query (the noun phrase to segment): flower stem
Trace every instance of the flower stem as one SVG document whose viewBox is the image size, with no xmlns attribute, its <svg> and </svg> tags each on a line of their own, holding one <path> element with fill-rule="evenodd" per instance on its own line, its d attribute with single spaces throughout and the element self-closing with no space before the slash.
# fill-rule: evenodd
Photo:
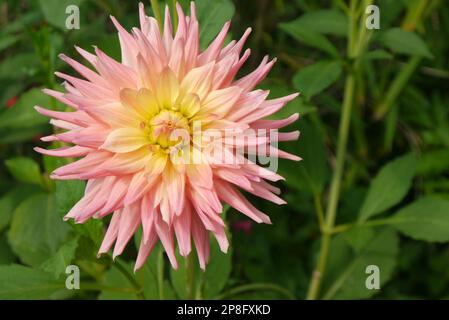
<svg viewBox="0 0 449 320">
<path fill-rule="evenodd" d="M 159 295 L 159 299 L 162 300 L 164 299 L 164 268 L 163 251 L 161 250 L 158 251 L 157 264 L 157 276 Z"/>
<path fill-rule="evenodd" d="M 136 281 L 134 277 L 119 260 L 115 260 L 115 262 L 111 265 L 113 266 L 125 276 L 136 291 L 136 295 L 137 295 L 139 299 L 145 300 L 145 297 L 141 285 Z"/>
<path fill-rule="evenodd" d="M 407 63 L 404 68 L 400 71 L 391 84 L 383 102 L 378 106 L 374 116 L 375 119 L 378 120 L 382 119 L 389 111 L 393 105 L 399 95 L 418 66 L 422 60 L 422 57 L 418 56 L 413 56 Z"/>
<path fill-rule="evenodd" d="M 195 297 L 195 258 L 193 253 L 191 252 L 186 259 L 187 283 L 187 298 L 190 299 L 194 299 Z"/>
<path fill-rule="evenodd" d="M 321 197 L 317 192 L 314 196 L 314 201 L 315 209 L 317 216 L 319 224 L 320 230 L 323 230 L 324 226 L 324 214 L 321 202 Z"/>
<path fill-rule="evenodd" d="M 324 228 L 322 231 L 322 236 L 317 266 L 313 272 L 307 295 L 307 299 L 312 300 L 317 298 L 319 294 L 322 278 L 326 267 L 331 237 L 331 231 L 335 223 L 340 192 L 341 183 L 346 155 L 346 149 L 351 117 L 351 112 L 353 101 L 355 84 L 355 80 L 353 70 L 350 70 L 346 78 L 342 114 L 340 120 L 336 157 L 336 164 L 330 188 L 329 202 L 327 207 Z M 356 38 L 356 31 L 355 27 L 356 21 L 356 1 L 352 0 L 350 4 L 349 19 L 349 28 L 348 32 L 349 36 L 348 45 L 348 57 L 353 58 L 358 45 L 353 42 Z"/>
</svg>

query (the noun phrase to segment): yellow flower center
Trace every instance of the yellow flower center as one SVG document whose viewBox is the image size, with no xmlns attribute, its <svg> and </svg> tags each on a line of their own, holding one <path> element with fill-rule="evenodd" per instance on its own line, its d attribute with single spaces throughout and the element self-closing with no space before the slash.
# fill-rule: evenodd
<svg viewBox="0 0 449 320">
<path fill-rule="evenodd" d="M 188 119 L 183 116 L 180 112 L 166 109 L 162 109 L 159 113 L 152 117 L 149 123 L 149 137 L 152 144 L 156 144 L 165 149 L 175 145 L 183 141 L 190 133 L 190 129 Z"/>
</svg>

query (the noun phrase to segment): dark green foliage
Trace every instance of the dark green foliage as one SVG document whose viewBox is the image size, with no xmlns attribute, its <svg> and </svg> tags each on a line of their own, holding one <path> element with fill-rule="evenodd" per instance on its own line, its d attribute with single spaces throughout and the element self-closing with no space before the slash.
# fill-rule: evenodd
<svg viewBox="0 0 449 320">
<path fill-rule="evenodd" d="M 366 43 L 351 49 L 349 3 L 358 3 L 355 31 L 359 36 L 364 24 L 364 1 L 260 0 L 197 0 L 202 48 L 206 47 L 227 20 L 233 17 L 232 38 L 238 39 L 247 27 L 254 28 L 247 44 L 253 54 L 240 74 L 253 70 L 265 54 L 278 57 L 278 62 L 261 87 L 270 90 L 270 99 L 296 91 L 302 94 L 272 118 L 283 118 L 297 112 L 302 118 L 288 129 L 302 131 L 299 141 L 282 144 L 285 149 L 302 157 L 302 162 L 280 161 L 279 172 L 288 179 L 279 185 L 288 204 L 280 207 L 251 196 L 250 201 L 272 218 L 273 226 L 251 223 L 249 230 L 238 227 L 246 218 L 231 209 L 226 212 L 231 248 L 226 256 L 220 252 L 215 240 L 211 239 L 211 260 L 206 272 L 200 270 L 197 261 L 178 257 L 180 268 L 172 271 L 160 245 L 156 246 L 143 269 L 134 274 L 133 265 L 141 233 L 115 263 L 109 255 L 96 258 L 109 217 L 80 225 L 62 221 L 63 217 L 83 195 L 85 183 L 81 181 L 53 181 L 48 177 L 54 169 L 64 164 L 65 160 L 40 156 L 32 150 L 34 146 L 48 147 L 38 138 L 53 132 L 48 120 L 33 109 L 34 104 L 60 111 L 66 107 L 41 93 L 42 87 L 60 89 L 54 71 L 73 72 L 56 57 L 60 52 L 80 60 L 73 47 L 75 43 L 89 51 L 94 44 L 116 59 L 120 59 L 119 41 L 108 15 L 115 15 L 128 30 L 138 24 L 137 1 L 53 0 L 7 1 L 0 4 L 0 298 L 12 299 L 57 298 L 103 299 L 232 298 L 305 298 L 321 245 L 321 232 L 332 232 L 326 269 L 318 297 L 332 299 L 449 298 L 449 60 L 449 5 L 443 0 L 402 1 L 390 0 L 374 1 L 380 7 L 380 30 L 366 30 Z M 335 170 L 340 118 L 349 77 L 354 78 L 348 144 L 344 155 L 344 168 L 334 230 L 320 230 L 320 216 L 328 206 L 331 180 Z M 81 30 L 65 30 L 65 10 L 68 3 L 80 5 Z M 71 264 L 81 267 L 81 290 L 65 291 L 66 266 Z M 365 286 L 369 264 L 380 267 L 380 290 L 368 290 Z M 181 0 L 181 4 L 188 11 L 188 0 Z M 147 0 L 147 12 L 152 11 Z"/>
</svg>

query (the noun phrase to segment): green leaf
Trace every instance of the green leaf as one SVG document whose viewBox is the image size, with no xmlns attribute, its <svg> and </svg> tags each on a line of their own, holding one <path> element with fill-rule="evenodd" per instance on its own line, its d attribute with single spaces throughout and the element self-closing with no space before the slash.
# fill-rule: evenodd
<svg viewBox="0 0 449 320">
<path fill-rule="evenodd" d="M 432 242 L 449 242 L 449 201 L 441 199 L 427 197 L 416 201 L 398 211 L 389 221 L 391 225 L 405 235 L 417 240 L 422 240 Z"/>
<path fill-rule="evenodd" d="M 326 289 L 323 299 L 361 299 L 370 297 L 379 291 L 366 288 L 365 281 L 369 275 L 366 272 L 366 267 L 372 264 L 380 268 L 380 282 L 381 288 L 391 277 L 396 264 L 396 258 L 399 251 L 399 240 L 397 234 L 391 229 L 386 228 L 377 232 L 375 237 L 364 246 L 360 248 L 359 252 L 354 254 L 352 258 L 346 260 L 340 267 L 340 274 L 333 279 L 332 284 Z M 330 270 L 333 266 L 329 265 L 328 267 Z"/>
<path fill-rule="evenodd" d="M 18 157 L 9 159 L 4 162 L 9 171 L 15 179 L 21 182 L 43 186 L 43 182 L 39 166 L 33 159 L 24 157 Z"/>
<path fill-rule="evenodd" d="M 2 28 L 0 31 L 0 35 L 4 36 L 9 34 L 19 32 L 17 31 L 22 31 L 26 27 L 38 21 L 41 17 L 40 13 L 29 10 L 29 12 L 23 14 L 17 17 L 12 21 L 9 21 L 7 25 L 2 26 Z"/>
<path fill-rule="evenodd" d="M 0 232 L 4 228 L 9 225 L 11 219 L 14 211 L 19 204 L 25 199 L 29 197 L 35 193 L 42 190 L 38 188 L 31 185 L 21 185 L 13 188 L 0 198 Z"/>
<path fill-rule="evenodd" d="M 404 198 L 411 186 L 416 169 L 416 157 L 412 154 L 408 154 L 390 162 L 382 168 L 378 174 L 372 181 L 367 195 L 361 209 L 359 216 L 359 221 L 364 221 L 373 216 L 381 213 L 399 203 Z"/>
<path fill-rule="evenodd" d="M 66 20 L 68 16 L 66 12 L 66 8 L 70 5 L 75 5 L 80 6 L 83 0 L 39 0 L 39 4 L 44 15 L 46 21 L 47 21 L 54 26 L 68 32 L 66 28 Z"/>
<path fill-rule="evenodd" d="M 171 282 L 175 291 L 177 295 L 180 299 L 193 299 L 193 296 L 199 285 L 201 285 L 199 279 L 201 275 L 201 271 L 199 267 L 197 262 L 190 257 L 184 257 L 180 256 L 178 252 L 176 252 L 176 258 L 178 262 L 178 269 L 176 270 L 170 267 L 170 276 Z M 189 275 L 188 263 L 194 263 L 193 270 L 193 274 Z M 189 293 L 189 281 L 194 281 L 192 285 L 192 292 Z"/>
<path fill-rule="evenodd" d="M 57 291 L 64 288 L 64 282 L 55 280 L 52 275 L 43 271 L 19 265 L 5 265 L 0 267 L 0 299 L 44 299 L 48 298 Z"/>
<path fill-rule="evenodd" d="M 324 142 L 324 138 L 315 126 L 302 119 L 299 124 L 301 135 L 299 140 L 286 145 L 286 150 L 290 152 L 298 155 L 303 159 L 300 163 L 289 161 L 283 162 L 280 168 L 283 173 L 283 176 L 287 177 L 286 181 L 291 187 L 309 191 L 312 195 L 317 195 L 321 194 L 328 179 L 329 175 L 329 169 Z"/>
<path fill-rule="evenodd" d="M 58 216 L 62 217 L 69 212 L 72 207 L 83 197 L 85 188 L 85 182 L 78 180 L 61 180 L 56 182 L 56 189 L 55 194 Z"/>
<path fill-rule="evenodd" d="M 153 250 L 143 268 L 137 272 L 137 274 L 139 281 L 143 286 L 144 294 L 146 299 L 160 299 L 160 292 L 158 287 L 157 266 L 157 258 L 159 253 L 162 249 L 160 244 L 157 244 Z M 164 289 L 168 288 L 168 284 L 165 284 Z M 171 288 L 168 289 L 170 292 Z"/>
<path fill-rule="evenodd" d="M 334 45 L 324 36 L 320 34 L 308 29 L 304 27 L 297 27 L 294 23 L 290 22 L 288 23 L 281 23 L 280 26 L 281 29 L 292 36 L 299 41 L 304 43 L 310 46 L 318 49 L 323 51 L 327 53 L 334 58 L 339 57 L 338 51 Z"/>
<path fill-rule="evenodd" d="M 38 105 L 42 105 L 44 106 L 50 102 L 49 98 L 42 93 L 39 89 L 35 88 L 23 94 L 14 105 L 14 106 L 0 113 L 0 132 L 2 141 L 4 141 L 7 136 L 14 134 L 21 134 L 21 131 L 25 131 L 25 135 L 22 134 L 19 140 L 32 138 L 36 133 L 41 132 L 42 128 L 48 127 L 48 118 L 45 117 L 37 113 L 33 106 Z"/>
<path fill-rule="evenodd" d="M 6 234 L 0 234 L 0 265 L 10 264 L 14 262 L 16 258 L 9 245 L 7 241 L 7 239 Z"/>
<path fill-rule="evenodd" d="M 101 244 L 104 234 L 104 229 L 103 222 L 102 220 L 94 219 L 89 219 L 89 220 L 82 224 L 73 223 L 72 225 L 77 234 L 82 235 L 90 239 L 97 249 Z"/>
<path fill-rule="evenodd" d="M 190 253 L 195 256 L 185 258 L 177 254 L 179 265 L 177 270 L 171 269 L 171 282 L 177 294 L 180 299 L 192 299 L 198 291 L 202 292 L 202 298 L 210 299 L 216 296 L 224 287 L 230 275 L 232 267 L 231 263 L 232 259 L 232 252 L 222 253 L 216 241 L 212 239 L 211 241 L 210 254 L 210 259 L 204 272 L 199 267 L 195 253 Z M 193 263 L 193 274 L 189 275 L 188 263 Z M 193 281 L 193 286 L 192 291 L 189 295 L 189 281 Z"/>
<path fill-rule="evenodd" d="M 63 273 L 65 272 L 66 268 L 71 262 L 74 258 L 78 244 L 78 237 L 73 237 L 61 245 L 61 246 L 55 254 L 43 263 L 39 268 L 54 275 L 56 279 Z"/>
<path fill-rule="evenodd" d="M 204 298 L 209 299 L 214 297 L 221 292 L 221 291 L 225 286 L 229 278 L 231 272 L 232 266 L 232 250 L 230 249 L 226 254 L 221 251 L 216 241 L 212 240 L 210 249 L 211 253 L 210 260 L 203 275 L 203 294 Z"/>
<path fill-rule="evenodd" d="M 200 45 L 203 50 L 210 43 L 219 32 L 223 26 L 225 22 L 230 20 L 234 14 L 235 9 L 234 5 L 232 1 L 226 0 L 216 0 L 212 1 L 208 0 L 195 0 L 197 15 L 199 21 Z"/>
<path fill-rule="evenodd" d="M 440 148 L 442 149 L 429 150 L 422 153 L 419 160 L 417 168 L 417 175 L 434 175 L 449 171 L 449 148 Z"/>
<path fill-rule="evenodd" d="M 38 266 L 54 254 L 55 254 L 60 245 L 65 239 L 69 230 L 68 224 L 64 223 L 60 216 L 56 212 L 54 196 L 50 194 L 41 194 L 34 195 L 21 203 L 14 212 L 8 236 L 9 242 L 14 252 L 18 255 L 22 262 L 32 266 Z"/>
<path fill-rule="evenodd" d="M 323 10 L 319 10 L 306 13 L 297 19 L 288 23 L 289 24 L 296 29 L 306 29 L 321 34 L 328 34 L 340 36 L 346 36 L 348 30 L 346 17 L 341 11 L 330 9 Z"/>
<path fill-rule="evenodd" d="M 310 103 L 306 103 L 302 97 L 298 95 L 298 97 L 286 104 L 282 109 L 275 113 L 267 117 L 267 119 L 283 119 L 288 117 L 295 113 L 298 113 L 302 116 L 312 112 L 316 112 L 317 108 Z M 287 95 L 292 94 L 292 89 L 287 86 L 284 82 L 278 83 L 272 83 L 268 80 L 263 83 L 261 89 L 270 90 L 269 99 L 273 99 L 282 97 Z M 299 127 L 299 120 L 292 125 L 292 129 L 294 127 Z"/>
<path fill-rule="evenodd" d="M 417 34 L 413 32 L 407 31 L 400 28 L 393 28 L 388 30 L 383 34 L 381 38 L 381 42 L 387 47 L 393 51 L 397 53 L 407 54 L 410 55 L 421 56 L 429 58 L 434 58 L 428 47 L 422 38 Z"/>
<path fill-rule="evenodd" d="M 363 59 L 372 60 L 379 60 L 383 59 L 386 60 L 390 60 L 393 58 L 392 54 L 391 54 L 384 50 L 378 49 L 380 50 L 377 50 L 369 51 L 363 54 Z"/>
<path fill-rule="evenodd" d="M 372 228 L 366 228 L 354 227 L 356 228 L 352 228 L 344 233 L 344 237 L 348 244 L 352 247 L 354 251 L 358 253 L 359 252 L 374 238 L 375 234 Z"/>
<path fill-rule="evenodd" d="M 34 53 L 26 52 L 28 53 L 22 53 L 16 54 L 0 62 L 0 78 L 10 79 L 17 80 L 21 78 L 25 77 L 33 70 L 39 66 L 39 61 Z"/>
<path fill-rule="evenodd" d="M 134 289 L 127 277 L 116 268 L 112 265 L 111 268 L 105 273 L 104 280 L 102 284 L 110 287 L 123 288 L 132 291 Z M 137 294 L 130 292 L 120 292 L 102 291 L 98 298 L 101 300 L 134 300 L 138 299 Z M 129 273 L 133 274 L 133 267 L 132 263 L 121 263 L 126 269 Z"/>
<path fill-rule="evenodd" d="M 342 71 L 341 63 L 337 61 L 322 61 L 306 67 L 300 70 L 294 75 L 293 80 L 294 87 L 307 99 L 305 100 L 310 100 L 313 96 L 321 92 L 338 80 Z"/>
<path fill-rule="evenodd" d="M 17 35 L 7 35 L 9 36 L 4 36 L 4 37 L 0 39 L 0 52 L 8 48 L 13 45 L 21 39 L 21 36 Z"/>
</svg>

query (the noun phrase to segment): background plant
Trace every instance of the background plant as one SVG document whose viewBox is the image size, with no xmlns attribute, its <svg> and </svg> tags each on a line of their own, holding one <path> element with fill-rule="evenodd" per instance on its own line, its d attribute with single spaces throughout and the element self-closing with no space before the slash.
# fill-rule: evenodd
<svg viewBox="0 0 449 320">
<path fill-rule="evenodd" d="M 239 37 L 248 25 L 254 28 L 248 44 L 254 54 L 246 71 L 255 67 L 265 53 L 278 57 L 278 62 L 264 85 L 274 97 L 296 90 L 303 95 L 287 105 L 278 117 L 297 112 L 303 117 L 293 126 L 301 131 L 300 141 L 285 147 L 305 158 L 299 163 L 280 162 L 280 171 L 288 178 L 282 186 L 288 205 L 279 207 L 257 199 L 251 199 L 272 217 L 274 226 L 254 225 L 228 210 L 226 214 L 232 239 L 232 253 L 223 256 L 216 247 L 211 248 L 212 258 L 206 272 L 201 272 L 193 259 L 183 260 L 178 271 L 171 270 L 161 249 L 157 247 L 144 268 L 134 274 L 130 265 L 136 251 L 131 248 L 113 264 L 110 256 L 97 259 L 96 253 L 104 231 L 103 222 L 94 220 L 82 225 L 62 221 L 62 216 L 82 195 L 84 184 L 78 181 L 51 181 L 47 175 L 61 163 L 33 152 L 32 147 L 41 144 L 38 138 L 51 132 L 53 128 L 32 107 L 37 104 L 61 110 L 65 107 L 41 93 L 42 87 L 59 89 L 53 72 L 67 68 L 56 56 L 60 53 L 75 56 L 73 44 L 86 48 L 96 45 L 115 58 L 120 59 L 117 37 L 108 18 L 109 14 L 117 16 L 129 29 L 137 23 L 137 1 L 97 0 L 61 0 L 0 1 L 0 294 L 0 298 L 166 299 L 171 298 L 322 298 L 330 299 L 372 298 L 449 298 L 449 167 L 448 62 L 449 6 L 444 1 L 432 0 L 268 1 L 197 0 L 203 48 L 215 35 L 224 22 L 233 16 L 233 38 Z M 81 269 L 81 290 L 65 290 L 65 266 L 76 263 Z M 65 30 L 65 9 L 68 4 L 80 5 L 81 30 Z M 381 272 L 381 290 L 367 290 L 365 268 L 371 264 L 379 265 Z M 365 29 L 365 7 L 370 4 L 380 6 L 380 30 Z M 165 2 L 151 1 L 156 16 Z M 186 9 L 188 1 L 180 1 Z"/>
</svg>

